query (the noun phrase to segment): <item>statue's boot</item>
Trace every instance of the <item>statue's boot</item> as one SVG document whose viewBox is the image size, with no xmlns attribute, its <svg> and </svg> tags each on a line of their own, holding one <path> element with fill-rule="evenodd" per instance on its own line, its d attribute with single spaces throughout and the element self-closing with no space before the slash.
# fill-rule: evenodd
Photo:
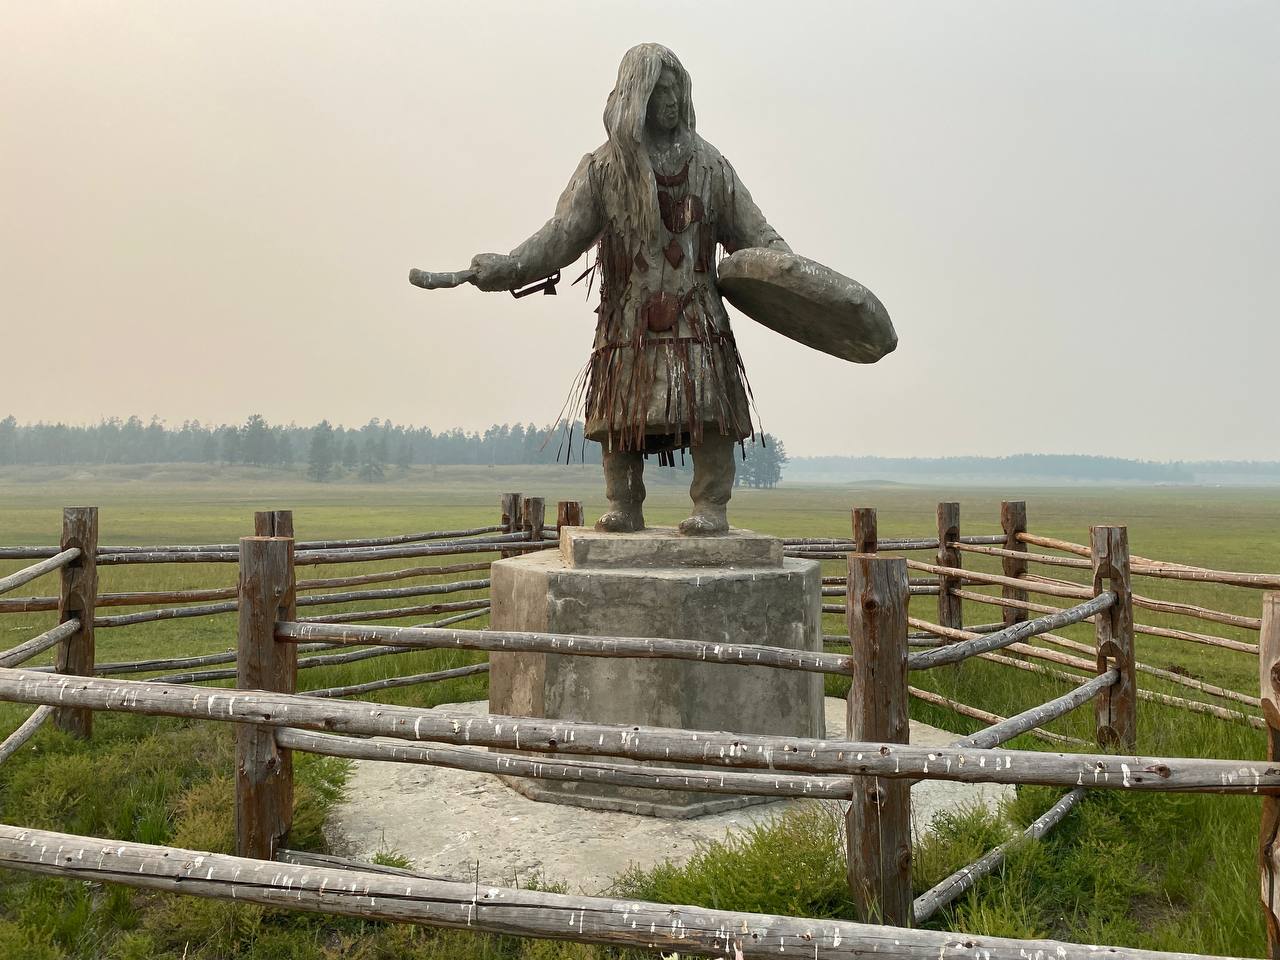
<svg viewBox="0 0 1280 960">
<path fill-rule="evenodd" d="M 730 437 L 708 430 L 704 435 L 702 443 L 691 448 L 694 465 L 694 473 L 690 491 L 693 507 L 693 514 L 679 525 L 680 532 L 687 535 L 706 535 L 726 532 L 729 528 L 727 517 L 727 504 L 731 496 L 735 470 L 733 450 L 735 441 Z"/>
<path fill-rule="evenodd" d="M 645 527 L 642 507 L 646 492 L 643 480 L 643 454 L 633 451 L 606 451 L 603 455 L 606 496 L 610 509 L 596 521 L 595 527 L 597 531 L 622 533 L 642 531 Z"/>
</svg>

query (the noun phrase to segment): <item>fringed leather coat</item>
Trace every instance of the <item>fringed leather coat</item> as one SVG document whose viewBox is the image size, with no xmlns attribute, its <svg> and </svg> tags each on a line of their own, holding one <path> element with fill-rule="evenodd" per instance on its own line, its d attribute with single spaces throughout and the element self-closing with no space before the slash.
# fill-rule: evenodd
<svg viewBox="0 0 1280 960">
<path fill-rule="evenodd" d="M 737 441 L 753 436 L 748 384 L 716 282 L 717 245 L 729 252 L 758 245 L 789 249 L 765 219 L 727 160 L 712 146 L 694 134 L 690 153 L 679 170 L 655 170 L 660 221 L 656 236 L 640 237 L 628 210 L 613 208 L 603 182 L 610 159 L 608 144 L 583 158 L 546 226 L 514 251 L 523 282 L 549 274 L 597 243 L 600 301 L 593 352 L 585 372 L 585 435 L 604 444 L 607 450 L 632 450 L 669 456 L 672 450 L 700 444 L 705 430 L 714 430 Z"/>
</svg>

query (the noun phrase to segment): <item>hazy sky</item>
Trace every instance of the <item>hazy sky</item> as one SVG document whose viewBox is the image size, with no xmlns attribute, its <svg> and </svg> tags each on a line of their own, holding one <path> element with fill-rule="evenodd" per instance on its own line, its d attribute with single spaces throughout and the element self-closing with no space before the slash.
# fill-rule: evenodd
<svg viewBox="0 0 1280 960">
<path fill-rule="evenodd" d="M 823 357 L 737 315 L 734 324 L 765 426 L 798 454 L 932 455 L 1073 452 L 1156 458 L 1280 458 L 1277 307 L 1280 260 L 1280 4 L 1223 2 L 735 3 L 128 2 L 5 0 L 0 22 L 0 416 L 85 422 L 112 415 L 236 422 L 257 411 L 274 421 L 365 423 L 371 416 L 439 427 L 553 419 L 590 348 L 594 315 L 579 286 L 553 298 L 412 289 L 407 268 L 461 269 L 476 251 L 507 250 L 542 224 L 581 155 L 603 142 L 601 113 L 623 51 L 641 40 L 672 46 L 691 73 L 700 133 L 728 155 L 768 218 L 796 250 L 864 282 L 885 302 L 901 338 L 898 351 L 873 367 Z"/>
</svg>

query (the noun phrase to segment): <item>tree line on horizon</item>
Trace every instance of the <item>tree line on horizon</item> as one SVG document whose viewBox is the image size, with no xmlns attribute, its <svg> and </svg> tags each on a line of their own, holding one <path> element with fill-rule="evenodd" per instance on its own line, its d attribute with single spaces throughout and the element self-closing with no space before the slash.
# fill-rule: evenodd
<svg viewBox="0 0 1280 960">
<path fill-rule="evenodd" d="M 145 423 L 138 417 L 105 419 L 87 426 L 52 423 L 19 424 L 12 415 L 0 420 L 0 465 L 40 465 L 199 463 L 240 464 L 284 469 L 304 465 L 306 477 L 320 483 L 352 476 L 369 482 L 384 479 L 390 466 L 404 470 L 416 465 L 523 465 L 565 462 L 600 463 L 600 444 L 583 442 L 581 420 L 568 425 L 494 424 L 482 432 L 455 428 L 437 432 L 428 427 L 407 426 L 376 418 L 355 429 L 323 420 L 313 426 L 270 424 L 261 414 L 253 414 L 242 424 L 207 425 L 191 419 L 172 429 L 156 416 Z M 738 483 L 770 488 L 779 482 L 787 458 L 783 443 L 767 433 L 764 445 L 746 445 L 746 461 L 739 464 Z M 677 471 L 691 472 L 691 459 L 677 457 Z"/>
</svg>

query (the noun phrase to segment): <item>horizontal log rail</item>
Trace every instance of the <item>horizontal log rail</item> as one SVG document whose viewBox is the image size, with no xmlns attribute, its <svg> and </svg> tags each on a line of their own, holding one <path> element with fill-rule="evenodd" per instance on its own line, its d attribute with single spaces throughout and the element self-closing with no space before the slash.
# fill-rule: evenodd
<svg viewBox="0 0 1280 960">
<path fill-rule="evenodd" d="M 344 613 L 330 613 L 306 617 L 299 617 L 297 622 L 304 624 L 341 624 L 362 622 L 366 621 L 415 617 L 448 612 L 470 610 L 486 610 L 490 608 L 490 600 L 486 598 L 470 600 L 445 602 L 401 607 L 377 609 Z"/>
<path fill-rule="evenodd" d="M 995 547 L 966 544 L 962 541 L 949 543 L 949 545 L 960 551 L 996 557 L 1021 560 L 1059 566 L 1083 569 L 1092 569 L 1089 561 L 1071 557 L 1062 557 L 1054 555 L 1017 551 Z"/>
<path fill-rule="evenodd" d="M 1166 561 L 1160 561 L 1135 555 L 1131 557 L 1131 570 L 1133 574 L 1157 578 L 1214 583 L 1224 585 L 1273 590 L 1280 589 L 1280 575 L 1274 574 L 1220 570 Z M 1018 539 L 1023 542 L 1046 547 L 1083 556 L 1089 556 L 1088 547 L 1067 541 L 1019 532 Z"/>
<path fill-rule="evenodd" d="M 509 552 L 532 552 L 558 548 L 558 542 L 552 541 L 529 542 L 524 532 L 486 538 L 482 541 L 459 541 L 431 544 L 385 547 L 305 551 L 296 551 L 295 556 L 295 566 L 363 562 L 379 560 L 482 553 Z"/>
<path fill-rule="evenodd" d="M 850 799 L 855 780 L 847 776 L 808 776 L 801 774 L 655 766 L 500 753 L 464 747 L 427 746 L 382 738 L 365 739 L 287 728 L 277 732 L 277 743 L 286 748 L 345 758 L 423 764 L 467 771 L 542 780 L 597 783 L 623 787 L 787 798 Z"/>
<path fill-rule="evenodd" d="M 488 672 L 490 668 L 489 663 L 480 663 L 420 674 L 391 677 L 363 683 L 309 690 L 299 691 L 299 695 L 322 698 L 347 697 L 382 690 L 465 677 Z"/>
<path fill-rule="evenodd" d="M 79 632 L 82 622 L 74 617 L 35 637 L 21 643 L 0 654 L 0 667 L 10 667 L 19 665 L 54 646 L 63 640 Z"/>
<path fill-rule="evenodd" d="M 425 576 L 437 576 L 466 572 L 488 571 L 492 561 L 473 563 L 417 567 L 354 576 L 303 580 L 297 582 L 296 590 L 300 591 L 388 582 Z M 149 606 L 161 603 L 192 603 L 234 599 L 237 595 L 237 587 L 231 587 L 168 591 L 142 591 L 99 594 L 94 607 Z M 52 611 L 58 609 L 58 598 L 53 595 L 27 598 L 0 600 L 0 614 Z M 316 602 L 308 598 L 298 597 L 299 605 Z"/>
<path fill-rule="evenodd" d="M 224 602 L 158 609 L 126 614 L 113 615 L 94 618 L 94 628 L 113 628 L 167 620 L 181 619 L 235 613 L 238 608 L 238 602 L 234 600 Z"/>
<path fill-rule="evenodd" d="M 4 762 L 31 739 L 38 731 L 53 715 L 56 708 L 50 705 L 43 705 L 36 708 L 30 716 L 12 733 L 0 744 L 0 763 Z"/>
<path fill-rule="evenodd" d="M 1104 754 L 1053 754 L 1047 752 L 924 746 L 877 742 L 783 737 L 493 715 L 476 716 L 435 708 L 426 710 L 375 703 L 314 698 L 261 691 L 210 689 L 178 684 L 46 674 L 18 669 L 0 669 L 0 700 L 79 707 L 85 709 L 308 729 L 326 732 L 572 755 L 601 755 L 639 760 L 913 780 L 932 779 L 973 783 L 1029 784 L 1137 791 L 1280 795 L 1280 769 L 1262 762 L 1232 759 L 1169 758 Z"/>
<path fill-rule="evenodd" d="M 377 646 L 351 651 L 300 657 L 297 662 L 297 669 L 310 669 L 347 664 L 387 656 L 417 652 L 421 648 L 411 647 Z M 151 677 L 147 682 L 194 683 L 230 679 L 238 675 L 235 667 L 224 669 L 198 671 Z M 447 617 L 417 625 L 440 627 L 484 616 L 488 610 L 479 610 Z M 236 651 L 192 659 L 190 663 L 172 662 L 172 666 L 205 665 L 193 661 L 202 661 L 206 664 L 237 662 Z M 301 652 L 328 651 L 350 647 L 348 643 L 296 643 L 297 650 Z M 101 673 L 95 669 L 95 675 L 103 675 L 137 671 L 115 670 Z M 168 665 L 157 669 L 171 669 Z"/>
<path fill-rule="evenodd" d="M 78 548 L 72 547 L 8 575 L 0 578 L 0 595 L 22 586 L 48 573 L 59 570 L 79 558 L 82 551 Z"/>
<path fill-rule="evenodd" d="M 890 960 L 947 960 L 951 957 L 1016 960 L 1039 955 L 1060 960 L 1094 960 L 1103 953 L 1143 960 L 1204 960 L 1190 955 L 1042 940 L 1020 940 L 824 919 L 807 919 L 517 889 L 308 864 L 299 865 L 0 825 L 0 862 L 10 869 L 93 882 L 116 882 L 131 886 L 340 916 L 414 923 L 528 937 L 560 939 L 694 955 L 764 960 L 791 949 L 815 960 L 851 960 L 872 955 Z"/>
<path fill-rule="evenodd" d="M 920 561 L 906 560 L 909 568 L 938 574 L 942 576 L 962 579 L 968 582 L 990 585 L 1009 586 L 1030 592 L 1075 599 L 1087 599 L 1093 596 L 1091 589 L 1083 586 L 1038 581 L 1030 577 L 1012 577 L 959 568 L 940 566 Z"/>
<path fill-rule="evenodd" d="M 381 589 L 320 594 L 297 598 L 296 606 L 306 606 L 361 602 L 385 599 L 394 599 L 418 596 L 484 590 L 490 588 L 491 580 L 487 578 L 475 580 L 451 581 L 443 583 Z"/>
<path fill-rule="evenodd" d="M 946 697 L 931 691 L 909 686 L 908 694 L 926 703 L 950 710 L 962 716 L 983 721 L 989 725 L 1001 723 L 1008 718 Z M 1079 746 L 1087 746 L 1085 740 L 1034 727 L 1025 732 L 1036 738 L 1048 742 Z"/>
<path fill-rule="evenodd" d="M 1138 699 L 1205 715 L 1232 722 L 1245 723 L 1257 729 L 1266 729 L 1264 720 L 1259 717 L 1195 700 L 1190 700 L 1145 689 L 1136 689 L 1135 693 Z M 978 657 L 1022 670 L 1052 677 L 1065 682 L 1078 683 L 1088 678 L 1081 675 L 1018 660 L 993 653 L 984 653 Z"/>
<path fill-rule="evenodd" d="M 523 552 L 557 548 L 557 542 L 529 542 L 522 533 L 487 538 L 473 541 L 462 540 L 401 546 L 298 551 L 295 555 L 295 566 L 367 562 L 386 559 L 490 553 L 505 551 Z M 97 562 L 98 566 L 132 564 L 177 563 L 238 563 L 238 550 L 219 550 L 214 551 L 165 551 L 98 555 Z"/>
<path fill-rule="evenodd" d="M 1135 661 L 1135 670 L 1199 691 L 1260 708 L 1260 699 Z M 1095 661 L 1076 657 L 1024 643 L 1013 643 L 1005 647 L 1007 651 L 1090 672 L 1095 669 Z M 910 617 L 910 623 L 923 628 L 936 635 L 953 639 L 967 640 L 979 635 L 968 630 L 956 630 Z M 1246 720 L 1256 726 L 1259 718 L 1250 715 L 1203 704 L 1203 710 L 1193 706 L 1192 711 L 1211 713 L 1219 718 L 1237 721 Z M 1038 634 L 1039 639 L 1092 655 L 1096 648 L 1048 633 Z M 1168 695 L 1140 689 L 1138 698 L 1155 701 Z M 1172 698 L 1163 702 L 1175 706 L 1199 702 Z"/>
<path fill-rule="evenodd" d="M 809 551 L 838 553 L 841 557 L 850 552 L 857 552 L 857 543 L 850 538 L 783 538 L 784 550 L 799 552 Z M 936 550 L 939 544 L 938 538 L 890 538 L 877 540 L 877 552 L 895 552 L 919 550 Z M 958 542 L 966 544 L 1002 544 L 1006 542 L 1005 536 L 1001 535 L 962 536 Z"/>
<path fill-rule="evenodd" d="M 1106 591 L 1074 607 L 1031 620 L 1022 621 L 996 632 L 971 638 L 939 648 L 910 654 L 907 659 L 908 668 L 912 670 L 928 669 L 945 664 L 957 663 L 976 654 L 993 651 L 1036 635 L 1086 620 L 1095 614 L 1112 606 L 1117 598 L 1113 592 Z"/>
<path fill-rule="evenodd" d="M 1116 682 L 1120 672 L 1113 668 L 1084 682 L 1070 692 L 1024 711 L 961 740 L 954 745 L 964 747 L 993 748 L 1035 728 L 1060 717 L 1094 699 L 1102 690 Z"/>
<path fill-rule="evenodd" d="M 1135 661 L 1135 670 L 1181 686 L 1214 696 L 1235 701 L 1257 708 L 1261 708 L 1261 699 L 1235 690 L 1208 683 L 1197 678 L 1154 666 L 1140 661 Z M 1067 649 L 1093 656 L 1095 652 L 1095 648 L 1087 644 L 1051 634 L 1040 634 L 1039 639 Z"/>
<path fill-rule="evenodd" d="M 486 579 L 380 590 L 356 591 L 300 597 L 296 601 L 297 606 L 324 605 L 383 599 L 475 591 L 488 588 L 490 581 Z M 216 615 L 237 612 L 239 602 L 232 600 L 220 603 L 169 608 L 95 618 L 94 627 L 110 628 L 166 620 Z M 356 612 L 349 614 L 332 614 L 302 619 L 332 622 L 344 622 L 343 617 L 352 621 L 424 615 L 463 607 L 437 604 L 431 605 Z M 467 601 L 472 605 L 464 609 L 474 609 L 481 601 Z"/>
<path fill-rule="evenodd" d="M 1082 788 L 1076 788 L 1065 795 L 1033 822 L 1018 836 L 1002 843 L 971 864 L 957 871 L 915 899 L 912 906 L 913 920 L 916 925 L 924 924 L 940 909 L 953 902 L 973 887 L 977 881 L 990 874 L 1004 862 L 1010 852 L 1027 842 L 1041 839 L 1068 814 L 1083 797 L 1085 792 Z"/>
<path fill-rule="evenodd" d="M 354 627 L 328 623 L 277 622 L 277 640 L 306 642 L 321 641 L 355 644 L 380 644 L 428 649 L 451 648 L 506 652 L 536 652 L 583 656 L 672 659 L 773 668 L 847 676 L 851 670 L 849 656 L 772 646 L 657 638 L 602 637 L 519 631 L 467 630 L 381 626 Z"/>
<path fill-rule="evenodd" d="M 1134 633 L 1180 640 L 1256 655 L 1258 654 L 1258 645 L 1222 637 L 1144 624 L 1134 623 Z M 1034 612 L 1048 612 L 1063 609 L 1049 605 L 994 596 L 964 589 L 951 590 L 951 594 L 960 598 L 984 604 L 1028 610 Z"/>
</svg>

